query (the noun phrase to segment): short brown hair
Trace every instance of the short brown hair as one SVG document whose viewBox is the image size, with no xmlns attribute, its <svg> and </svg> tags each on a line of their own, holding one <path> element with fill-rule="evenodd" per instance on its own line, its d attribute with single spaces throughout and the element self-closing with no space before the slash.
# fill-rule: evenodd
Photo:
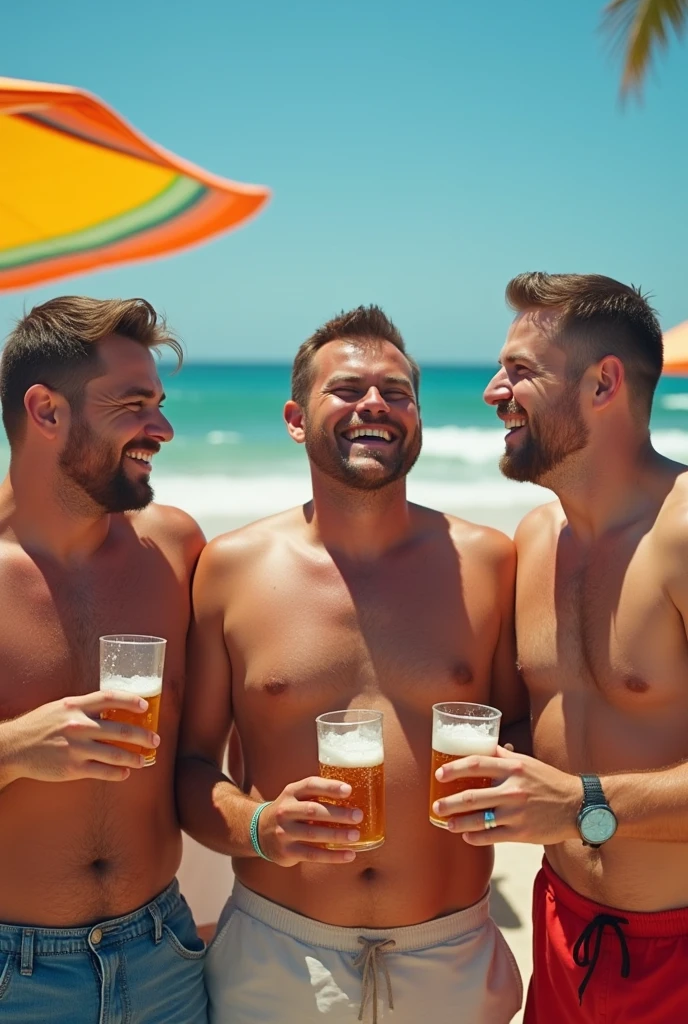
<svg viewBox="0 0 688 1024">
<path fill-rule="evenodd" d="M 168 331 L 164 320 L 146 300 L 140 298 L 100 300 L 82 296 L 62 296 L 35 307 L 16 326 L 7 339 L 0 363 L 0 395 L 3 422 L 11 447 L 21 438 L 25 422 L 24 396 L 33 384 L 42 384 L 67 397 L 70 403 L 78 407 L 83 398 L 85 383 L 103 371 L 96 343 L 112 334 L 124 336 L 156 351 L 162 346 L 171 347 L 177 358 L 177 366 L 181 366 L 183 355 L 181 343 Z"/>
<path fill-rule="evenodd" d="M 560 310 L 560 316 L 556 322 L 556 335 L 552 340 L 567 352 L 567 371 L 570 377 L 578 381 L 587 367 L 609 355 L 616 355 L 624 363 L 630 393 L 649 418 L 654 392 L 663 367 L 663 349 L 662 334 L 656 313 L 639 289 L 601 275 L 530 273 L 519 274 L 509 282 L 506 289 L 506 301 L 518 313 L 533 307 Z"/>
<path fill-rule="evenodd" d="M 394 324 L 377 305 L 360 306 L 349 312 L 343 312 L 320 327 L 301 345 L 294 360 L 292 372 L 292 399 L 303 408 L 307 405 L 309 393 L 314 379 L 313 366 L 313 359 L 318 350 L 331 341 L 347 339 L 363 343 L 378 343 L 382 341 L 390 342 L 405 356 L 410 366 L 415 394 L 418 399 L 420 380 L 420 370 L 418 364 L 407 352 L 403 338 Z"/>
</svg>

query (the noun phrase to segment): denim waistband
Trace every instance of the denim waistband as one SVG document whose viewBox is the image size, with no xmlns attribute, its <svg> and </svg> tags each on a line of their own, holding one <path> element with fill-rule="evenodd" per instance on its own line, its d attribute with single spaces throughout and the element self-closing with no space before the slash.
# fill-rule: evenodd
<svg viewBox="0 0 688 1024">
<path fill-rule="evenodd" d="M 158 942 L 162 932 L 162 923 L 177 907 L 181 901 L 178 883 L 176 879 L 152 901 L 127 915 L 102 921 L 87 927 L 71 928 L 44 928 L 0 923 L 0 952 L 21 954 L 22 959 L 48 955 L 72 954 L 105 949 L 111 946 L 152 932 Z"/>
</svg>

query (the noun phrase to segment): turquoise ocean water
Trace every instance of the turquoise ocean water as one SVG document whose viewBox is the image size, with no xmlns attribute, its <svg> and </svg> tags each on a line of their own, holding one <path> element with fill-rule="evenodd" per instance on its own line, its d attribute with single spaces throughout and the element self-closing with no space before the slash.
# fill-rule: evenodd
<svg viewBox="0 0 688 1024">
<path fill-rule="evenodd" d="M 166 410 L 177 436 L 156 458 L 153 481 L 158 500 L 185 508 L 195 516 L 219 516 L 246 521 L 301 502 L 309 497 L 309 481 L 304 450 L 288 438 L 282 419 L 283 402 L 289 397 L 289 365 L 186 364 L 178 375 L 160 371 L 167 394 Z M 421 389 L 421 408 L 424 424 L 424 450 L 411 476 L 409 491 L 412 499 L 455 513 L 472 508 L 498 509 L 509 506 L 530 506 L 548 497 L 548 493 L 529 485 L 519 485 L 502 479 L 497 466 L 505 435 L 493 411 L 482 402 L 482 392 L 495 368 L 453 366 L 424 368 Z M 688 378 L 663 378 L 659 386 L 652 423 L 654 445 L 665 454 L 688 463 Z M 4 438 L 0 445 L 0 468 L 6 469 L 8 452 Z"/>
</svg>

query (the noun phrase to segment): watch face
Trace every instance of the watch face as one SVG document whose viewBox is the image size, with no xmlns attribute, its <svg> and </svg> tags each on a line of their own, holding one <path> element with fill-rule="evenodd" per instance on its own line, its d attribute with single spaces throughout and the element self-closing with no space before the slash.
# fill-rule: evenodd
<svg viewBox="0 0 688 1024">
<path fill-rule="evenodd" d="M 613 836 L 617 826 L 616 819 L 612 811 L 607 806 L 593 806 L 583 809 L 580 820 L 580 831 L 586 842 L 593 844 L 600 844 L 605 842 Z"/>
</svg>

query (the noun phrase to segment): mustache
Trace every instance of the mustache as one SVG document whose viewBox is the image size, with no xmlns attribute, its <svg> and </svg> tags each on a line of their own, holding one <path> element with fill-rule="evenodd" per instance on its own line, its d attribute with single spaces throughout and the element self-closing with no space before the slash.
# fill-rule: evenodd
<svg viewBox="0 0 688 1024">
<path fill-rule="evenodd" d="M 364 420 L 357 416 L 353 418 L 344 426 L 340 429 L 340 433 L 352 429 L 362 429 L 366 427 L 372 427 L 389 426 L 398 431 L 401 436 L 405 436 L 405 431 L 402 426 L 394 421 L 385 414 Z"/>
<path fill-rule="evenodd" d="M 122 453 L 124 454 L 129 451 L 134 450 L 142 450 L 156 454 L 161 450 L 161 446 L 159 443 L 146 439 L 135 443 L 133 442 L 128 444 L 122 449 Z"/>
<path fill-rule="evenodd" d="M 527 415 L 524 409 L 515 400 L 511 399 L 512 400 L 499 402 L 497 405 L 497 411 L 500 416 L 519 415 L 527 416 Z"/>
</svg>

